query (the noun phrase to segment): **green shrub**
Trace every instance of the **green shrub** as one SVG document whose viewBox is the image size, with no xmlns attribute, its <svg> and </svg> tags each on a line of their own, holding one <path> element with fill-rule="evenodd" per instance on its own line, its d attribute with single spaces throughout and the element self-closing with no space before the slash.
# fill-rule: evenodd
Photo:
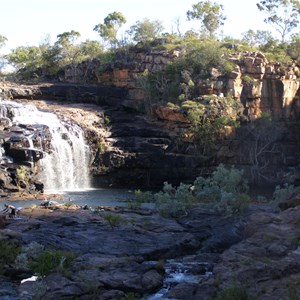
<svg viewBox="0 0 300 300">
<path fill-rule="evenodd" d="M 107 126 L 108 125 L 111 123 L 111 120 L 109 116 L 105 115 L 104 118 L 104 122 Z"/>
<path fill-rule="evenodd" d="M 105 214 L 103 217 L 104 220 L 108 222 L 112 229 L 114 229 L 116 227 L 121 225 L 122 224 L 126 223 L 124 218 L 122 216 L 114 214 Z"/>
<path fill-rule="evenodd" d="M 153 193 L 149 191 L 143 192 L 141 190 L 137 189 L 136 191 L 135 189 L 135 193 L 134 197 L 137 202 L 143 203 L 152 202 L 153 200 Z"/>
<path fill-rule="evenodd" d="M 192 141 L 197 145 L 201 146 L 205 151 L 209 150 L 215 143 L 215 141 L 221 137 L 224 131 L 224 126 L 229 126 L 238 127 L 240 119 L 242 118 L 243 106 L 241 102 L 237 101 L 231 97 L 215 97 L 203 97 L 203 101 L 196 106 L 195 102 L 188 102 L 188 106 L 184 103 L 188 118 L 191 124 L 187 131 L 192 138 Z"/>
<path fill-rule="evenodd" d="M 193 201 L 193 197 L 191 189 L 191 185 L 188 185 L 181 183 L 179 187 L 175 188 L 170 184 L 164 181 L 163 191 L 159 192 L 154 195 L 155 204 L 159 211 L 162 216 L 167 217 L 177 218 L 187 214 Z"/>
<path fill-rule="evenodd" d="M 243 174 L 244 172 L 233 167 L 229 168 L 227 168 L 222 164 L 220 164 L 212 174 L 211 178 L 211 182 L 215 184 L 221 189 L 227 192 L 231 192 L 235 194 L 238 193 L 244 192 L 248 192 L 249 188 L 247 181 L 246 179 L 245 181 Z"/>
<path fill-rule="evenodd" d="M 238 286 L 232 286 L 234 287 L 230 287 L 226 288 L 218 294 L 216 299 L 219 300 L 250 300 L 254 298 L 250 297 L 245 288 Z"/>
<path fill-rule="evenodd" d="M 230 168 L 225 168 L 223 164 L 220 164 L 212 174 L 211 176 L 207 178 L 199 177 L 195 180 L 193 188 L 197 201 L 201 203 L 214 203 L 215 208 L 222 211 L 226 212 L 230 214 L 240 213 L 244 211 L 247 207 L 250 201 L 250 197 L 246 193 L 248 192 L 249 188 L 247 181 L 243 178 L 243 171 L 232 167 Z"/>
<path fill-rule="evenodd" d="M 0 240 L 0 270 L 4 268 L 3 267 L 4 265 L 13 263 L 20 252 L 21 248 L 17 246 L 16 245 L 16 244 L 6 240 Z M 0 272 L 1 274 L 1 270 Z"/>
<path fill-rule="evenodd" d="M 132 292 L 128 292 L 124 297 L 117 298 L 116 300 L 135 300 L 140 299 L 139 295 L 136 293 Z"/>
<path fill-rule="evenodd" d="M 98 141 L 98 149 L 100 153 L 101 154 L 105 154 L 107 150 L 107 146 L 105 140 L 105 138 L 104 137 L 100 137 Z"/>
<path fill-rule="evenodd" d="M 140 208 L 142 203 L 140 201 L 134 200 L 129 201 L 127 203 L 127 207 L 130 209 L 134 209 L 132 210 Z"/>
<path fill-rule="evenodd" d="M 286 183 L 283 187 L 279 186 L 279 185 L 275 187 L 275 190 L 273 194 L 273 201 L 275 205 L 280 204 L 278 203 L 285 202 L 291 196 L 295 189 L 295 187 Z"/>
<path fill-rule="evenodd" d="M 299 296 L 297 294 L 297 290 L 298 288 L 296 284 L 293 286 L 289 286 L 288 289 L 288 300 L 299 300 Z"/>
<path fill-rule="evenodd" d="M 75 256 L 72 252 L 57 250 L 46 250 L 35 256 L 29 260 L 28 264 L 29 264 L 30 269 L 40 276 L 44 276 L 50 273 L 51 271 L 58 270 L 62 271 L 63 270 L 70 267 L 73 263 Z"/>
<path fill-rule="evenodd" d="M 40 254 L 44 251 L 44 246 L 36 242 L 31 242 L 31 243 L 25 246 L 23 246 L 21 251 L 17 257 L 15 261 L 16 267 L 25 269 L 29 268 L 29 260 L 32 259 Z"/>
<path fill-rule="evenodd" d="M 29 183 L 30 169 L 28 167 L 24 166 L 20 166 L 16 171 L 16 176 L 17 186 L 20 188 L 25 188 Z"/>
<path fill-rule="evenodd" d="M 243 75 L 242 80 L 243 84 L 246 86 L 254 86 L 256 83 L 257 82 L 256 79 L 251 76 L 246 74 L 247 75 Z"/>
<path fill-rule="evenodd" d="M 190 185 L 181 183 L 177 188 L 166 182 L 165 183 L 162 191 L 154 195 L 155 203 L 161 215 L 167 217 L 177 218 L 187 214 L 195 203 L 204 204 L 210 204 L 215 209 L 230 214 L 235 214 L 242 213 L 247 208 L 251 198 L 246 194 L 249 188 L 248 184 L 243 175 L 243 171 L 232 167 L 230 168 L 226 168 L 221 164 L 216 169 L 211 176 L 206 178 L 202 177 L 197 177 L 192 186 Z"/>
</svg>

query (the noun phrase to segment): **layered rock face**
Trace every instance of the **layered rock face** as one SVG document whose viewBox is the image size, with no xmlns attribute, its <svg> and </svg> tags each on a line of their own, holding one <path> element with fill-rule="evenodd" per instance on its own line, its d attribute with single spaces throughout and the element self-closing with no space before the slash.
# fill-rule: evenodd
<svg viewBox="0 0 300 300">
<path fill-rule="evenodd" d="M 287 176 L 291 182 L 299 182 L 300 178 L 298 169 L 300 142 L 297 123 L 281 122 L 273 128 L 269 128 L 263 132 L 262 128 L 249 125 L 236 129 L 228 127 L 223 141 L 214 145 L 213 149 L 208 154 L 201 151 L 191 142 L 183 138 L 184 133 L 189 124 L 186 116 L 176 109 L 157 105 L 153 108 L 154 118 L 150 119 L 138 111 L 144 104 L 144 94 L 138 78 L 145 70 L 153 72 L 165 69 L 168 62 L 180 57 L 180 52 L 157 51 L 148 53 L 138 52 L 134 54 L 134 62 L 129 64 L 115 64 L 114 68 L 99 72 L 99 62 L 92 62 L 86 78 L 84 77 L 85 65 L 75 69 L 66 69 L 64 80 L 72 83 L 62 83 L 12 87 L 5 83 L 1 87 L 1 94 L 6 97 L 17 99 L 49 99 L 84 103 L 82 108 L 87 107 L 86 113 L 91 112 L 90 103 L 98 105 L 93 108 L 99 115 L 95 122 L 97 129 L 89 130 L 92 125 L 84 125 L 87 139 L 93 150 L 91 170 L 95 178 L 95 185 L 100 183 L 138 187 L 160 186 L 164 180 L 177 184 L 181 181 L 193 181 L 197 176 L 209 174 L 214 167 L 221 163 L 243 168 L 251 182 L 262 183 L 262 178 L 269 179 L 275 184 L 286 180 Z M 269 63 L 263 54 L 256 52 L 244 52 L 232 55 L 230 59 L 235 67 L 226 76 L 213 69 L 210 81 L 197 82 L 201 94 L 219 94 L 230 95 L 244 104 L 248 118 L 254 120 L 265 114 L 271 114 L 273 119 L 288 120 L 299 115 L 299 106 L 297 96 L 299 84 L 296 77 L 299 70 L 293 65 L 284 66 Z M 79 84 L 84 78 L 89 84 Z M 105 117 L 109 122 L 105 127 Z M 74 120 L 80 125 L 82 120 Z M 67 107 L 64 102 L 63 110 Z M 51 106 L 46 109 L 51 111 Z"/>
<path fill-rule="evenodd" d="M 217 94 L 231 95 L 245 105 L 249 118 L 254 119 L 260 117 L 262 113 L 270 113 L 274 119 L 288 118 L 299 114 L 299 104 L 296 96 L 299 88 L 299 83 L 297 79 L 297 74 L 299 74 L 299 68 L 292 63 L 285 65 L 269 62 L 265 56 L 259 52 L 253 52 L 245 51 L 240 53 L 232 54 L 229 59 L 233 65 L 233 70 L 226 75 L 220 73 L 215 69 L 212 70 L 212 78 L 208 81 L 199 82 L 199 90 L 202 95 Z M 99 62 L 94 61 L 89 71 L 90 77 L 86 79 L 89 83 L 116 88 L 120 88 L 126 90 L 121 104 L 130 108 L 139 109 L 143 104 L 145 96 L 142 86 L 138 79 L 146 71 L 150 73 L 160 71 L 165 69 L 167 64 L 175 60 L 182 55 L 180 50 L 170 52 L 166 51 L 138 52 L 134 54 L 134 61 L 130 63 L 118 63 L 110 69 L 99 71 Z M 85 64 L 76 69 L 68 68 L 65 71 L 65 76 L 61 80 L 72 83 L 80 83 L 84 78 Z"/>
<path fill-rule="evenodd" d="M 249 181 L 253 183 L 265 184 L 267 179 L 274 183 L 286 182 L 287 177 L 292 183 L 298 183 L 300 179 L 298 167 L 300 144 L 298 124 L 280 124 L 262 129 L 251 124 L 235 129 L 230 127 L 226 128 L 226 134 L 220 143 L 216 143 L 211 151 L 207 153 L 199 150 L 195 144 L 182 138 L 189 125 L 184 115 L 178 111 L 159 106 L 155 108 L 157 119 L 148 119 L 145 115 L 130 111 L 121 106 L 122 98 L 119 98 L 119 103 L 112 106 L 106 105 L 58 103 L 54 104 L 48 101 L 34 101 L 32 102 L 43 110 L 55 112 L 62 117 L 69 118 L 84 129 L 86 139 L 92 150 L 92 157 L 90 169 L 94 178 L 93 184 L 97 186 L 105 185 L 122 186 L 135 188 L 150 187 L 161 187 L 162 183 L 166 181 L 176 184 L 193 181 L 196 177 L 208 175 L 219 163 L 244 169 Z M 51 92 L 60 89 L 67 95 L 69 86 L 53 85 L 48 87 L 42 86 L 45 97 L 55 99 L 55 93 L 51 97 Z M 89 86 L 71 85 L 71 89 L 76 88 L 78 93 L 76 98 L 79 102 L 89 90 Z M 96 87 L 92 86 L 90 91 L 94 93 Z M 39 93 L 33 97 L 42 97 Z M 102 95 L 95 93 L 95 98 Z"/>
<path fill-rule="evenodd" d="M 177 58 L 180 54 L 180 52 L 176 50 L 170 52 L 168 51 L 140 51 L 136 50 L 129 54 L 129 55 L 133 57 L 129 62 L 120 63 L 116 62 L 112 68 L 110 67 L 104 70 L 100 70 L 100 61 L 93 61 L 88 72 L 89 76 L 88 79 L 85 75 L 86 71 L 86 64 L 80 65 L 76 69 L 70 68 L 65 68 L 65 75 L 62 79 L 62 81 L 72 83 L 81 83 L 83 79 L 88 83 L 97 84 L 97 85 L 125 90 L 126 92 L 122 101 L 123 106 L 137 110 L 144 106 L 145 94 L 141 84 L 138 79 L 147 69 L 147 72 L 155 72 L 164 70 L 167 64 Z M 120 59 L 124 61 L 124 58 Z"/>
<path fill-rule="evenodd" d="M 237 64 L 234 71 L 229 74 L 228 87 L 227 93 L 231 92 L 236 99 L 240 99 L 248 110 L 248 114 L 250 118 L 255 118 L 260 117 L 262 113 L 271 113 L 274 119 L 288 119 L 292 113 L 292 106 L 297 104 L 295 97 L 299 87 L 299 82 L 296 75 L 300 70 L 293 64 L 282 66 L 277 63 L 269 63 L 263 54 L 256 52 L 245 52 L 237 56 L 231 56 L 231 61 Z"/>
</svg>

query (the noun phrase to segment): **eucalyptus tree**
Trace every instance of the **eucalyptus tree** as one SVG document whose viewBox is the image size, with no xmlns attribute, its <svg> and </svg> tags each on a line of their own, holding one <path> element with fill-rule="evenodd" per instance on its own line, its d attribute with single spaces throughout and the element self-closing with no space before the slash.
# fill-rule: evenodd
<svg viewBox="0 0 300 300">
<path fill-rule="evenodd" d="M 71 44 L 75 44 L 73 43 L 80 37 L 80 33 L 76 31 L 72 30 L 68 32 L 63 32 L 62 34 L 58 34 L 57 37 L 57 42 L 55 43 L 60 44 L 64 46 L 67 46 Z"/>
<path fill-rule="evenodd" d="M 249 29 L 249 30 L 243 33 L 242 34 L 242 42 L 247 43 L 249 46 L 254 47 L 262 47 L 268 44 L 275 39 L 270 31 L 262 30 L 257 30 Z"/>
<path fill-rule="evenodd" d="M 82 60 L 84 62 L 81 67 L 84 73 L 83 78 L 82 76 L 82 81 L 86 81 L 88 77 L 89 71 L 92 67 L 93 63 L 96 59 L 100 59 L 103 53 L 103 48 L 100 43 L 99 41 L 87 40 L 80 44 Z"/>
<path fill-rule="evenodd" d="M 291 41 L 288 46 L 287 48 L 287 52 L 292 59 L 297 61 L 298 65 L 300 61 L 300 34 L 296 34 L 292 36 Z"/>
<path fill-rule="evenodd" d="M 173 21 L 173 22 L 176 27 L 177 34 L 180 38 L 182 35 L 180 28 L 181 22 L 181 21 L 179 17 L 176 17 Z M 173 29 L 173 25 L 172 28 L 172 34 L 174 34 Z"/>
<path fill-rule="evenodd" d="M 82 61 L 82 58 L 80 46 L 76 43 L 79 37 L 80 37 L 80 33 L 76 31 L 72 30 L 71 31 L 65 32 L 62 33 L 57 35 L 57 40 L 54 45 L 57 55 L 57 61 L 58 65 L 62 68 L 67 65 L 71 66 L 71 65 L 75 67 L 76 65 Z"/>
<path fill-rule="evenodd" d="M 85 60 L 92 60 L 98 58 L 103 52 L 103 48 L 99 41 L 90 40 L 86 40 L 80 44 L 81 51 L 85 58 Z"/>
<path fill-rule="evenodd" d="M 33 76 L 38 76 L 37 71 L 41 68 L 42 64 L 42 60 L 41 49 L 37 46 L 19 46 L 11 51 L 10 53 L 5 56 L 9 64 L 13 66 L 19 74 L 22 79 L 29 79 Z"/>
<path fill-rule="evenodd" d="M 223 13 L 223 5 L 212 2 L 208 0 L 209 1 L 201 1 L 196 4 L 192 4 L 192 10 L 187 11 L 187 16 L 188 20 L 194 20 L 192 19 L 198 20 L 201 22 L 202 28 L 208 32 L 211 38 L 212 37 L 213 37 L 215 33 L 220 27 L 220 26 L 224 25 L 224 21 L 227 19 Z"/>
<path fill-rule="evenodd" d="M 280 35 L 282 43 L 284 42 L 288 34 L 292 32 L 299 24 L 300 10 L 300 2 L 297 0 L 262 0 L 256 4 L 258 9 L 266 14 L 266 18 L 264 20 L 265 23 L 272 25 L 275 29 Z"/>
<path fill-rule="evenodd" d="M 2 48 L 6 45 L 7 39 L 6 37 L 0 34 L 0 48 Z"/>
<path fill-rule="evenodd" d="M 4 47 L 6 45 L 7 39 L 5 36 L 1 35 L 0 36 L 0 49 Z M 0 55 L 0 72 L 5 65 L 6 63 L 5 57 L 2 55 Z"/>
<path fill-rule="evenodd" d="M 104 18 L 104 22 L 99 24 L 95 26 L 93 30 L 99 33 L 100 37 L 102 38 L 104 42 L 108 42 L 114 49 L 117 46 L 118 42 L 117 35 L 119 30 L 122 26 L 122 25 L 126 23 L 126 19 L 122 13 L 120 12 L 114 12 L 109 14 Z"/>
<path fill-rule="evenodd" d="M 161 35 L 164 29 L 162 22 L 160 20 L 156 20 L 152 21 L 147 18 L 146 18 L 141 21 L 136 21 L 136 23 L 129 28 L 128 33 L 131 36 L 134 41 L 139 42 L 147 42 L 151 41 L 155 39 Z"/>
</svg>

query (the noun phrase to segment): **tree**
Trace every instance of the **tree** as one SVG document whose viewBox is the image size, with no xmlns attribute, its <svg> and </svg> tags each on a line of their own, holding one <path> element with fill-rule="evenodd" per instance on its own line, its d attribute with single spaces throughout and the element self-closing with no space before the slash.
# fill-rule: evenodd
<svg viewBox="0 0 300 300">
<path fill-rule="evenodd" d="M 129 35 L 132 36 L 134 41 L 139 42 L 147 42 L 153 40 L 159 36 L 162 32 L 164 28 L 161 21 L 157 20 L 151 21 L 146 18 L 141 21 L 137 21 L 134 25 L 131 26 L 128 32 Z"/>
<path fill-rule="evenodd" d="M 177 33 L 177 34 L 180 38 L 182 35 L 180 28 L 181 22 L 180 23 L 180 19 L 181 18 L 177 17 L 173 20 L 173 24 L 174 23 L 176 27 Z M 174 34 L 173 31 L 173 27 L 172 30 L 172 34 Z"/>
<path fill-rule="evenodd" d="M 110 43 L 111 47 L 116 47 L 118 42 L 117 37 L 118 30 L 120 29 L 122 25 L 126 23 L 126 19 L 122 13 L 120 12 L 115 12 L 108 14 L 106 18 L 104 19 L 104 23 L 99 23 L 99 24 L 95 26 L 93 30 L 99 33 L 100 37 L 106 42 Z"/>
<path fill-rule="evenodd" d="M 20 46 L 15 49 L 13 49 L 11 53 L 7 54 L 5 57 L 10 64 L 14 67 L 15 67 L 22 79 L 29 79 L 34 76 L 37 76 L 36 72 L 41 66 L 41 52 L 39 47 L 33 46 Z"/>
<path fill-rule="evenodd" d="M 292 36 L 291 43 L 290 42 L 287 48 L 287 52 L 292 59 L 297 61 L 298 64 L 300 60 L 300 35 L 298 34 Z"/>
<path fill-rule="evenodd" d="M 28 64 L 29 61 L 35 62 L 39 61 L 39 56 L 40 52 L 37 46 L 26 46 L 28 47 L 22 46 L 20 46 L 15 49 L 13 49 L 11 53 L 7 55 L 6 56 L 6 57 L 11 65 L 12 64 L 16 69 L 20 69 L 25 68 Z"/>
<path fill-rule="evenodd" d="M 72 66 L 70 67 L 76 68 L 76 65 L 82 61 L 82 58 L 80 46 L 75 44 L 76 40 L 80 37 L 80 33 L 76 31 L 72 30 L 69 32 L 65 32 L 61 34 L 57 35 L 57 40 L 55 43 L 54 47 L 56 48 L 57 58 L 57 62 L 58 64 L 61 68 L 67 65 Z"/>
<path fill-rule="evenodd" d="M 261 118 L 253 122 L 250 122 L 247 126 L 249 137 L 252 141 L 250 146 L 246 141 L 245 147 L 247 147 L 247 152 L 249 153 L 249 157 L 251 161 L 251 166 L 250 170 L 251 172 L 253 182 L 261 183 L 263 179 L 269 182 L 276 182 L 278 179 L 278 173 L 274 171 L 274 157 L 280 157 L 282 150 L 278 143 L 282 138 L 286 134 L 283 125 L 279 122 L 274 122 L 269 114 L 263 114 Z"/>
<path fill-rule="evenodd" d="M 6 43 L 7 39 L 5 36 L 1 35 L 0 36 L 0 49 L 4 47 Z M 1 70 L 5 65 L 6 63 L 6 60 L 4 56 L 2 55 L 0 55 L 0 72 Z"/>
<path fill-rule="evenodd" d="M 259 10 L 266 13 L 267 17 L 264 19 L 264 23 L 271 24 L 280 35 L 281 37 L 281 41 L 284 42 L 286 37 L 292 30 L 296 28 L 299 22 L 298 18 L 300 13 L 300 2 L 297 0 L 262 0 L 256 4 Z"/>
<path fill-rule="evenodd" d="M 94 41 L 86 40 L 86 41 L 80 44 L 81 51 L 83 58 L 85 68 L 84 75 L 82 79 L 84 82 L 87 78 L 89 73 L 89 71 L 92 66 L 93 61 L 97 58 L 100 57 L 103 52 L 103 49 L 98 41 Z"/>
<path fill-rule="evenodd" d="M 249 29 L 249 30 L 243 33 L 242 36 L 242 42 L 244 42 L 251 46 L 252 47 L 260 47 L 266 45 L 275 39 L 273 37 L 271 33 L 271 32 L 263 30 L 258 30 L 254 31 L 253 29 Z"/>
<path fill-rule="evenodd" d="M 80 38 L 80 33 L 76 31 L 72 30 L 69 32 L 65 32 L 61 34 L 57 35 L 58 40 L 57 40 L 56 44 L 59 44 L 63 46 L 67 46 L 74 43 L 77 39 L 79 36 Z"/>
<path fill-rule="evenodd" d="M 4 47 L 6 43 L 7 39 L 6 37 L 0 34 L 0 48 Z"/>
<path fill-rule="evenodd" d="M 188 20 L 196 19 L 200 21 L 202 23 L 202 27 L 206 30 L 208 31 L 210 36 L 213 36 L 215 32 L 219 29 L 220 26 L 224 25 L 224 22 L 226 19 L 222 12 L 223 10 L 223 5 L 208 1 L 197 2 L 199 3 L 192 5 L 192 9 L 187 12 L 187 16 Z"/>
<path fill-rule="evenodd" d="M 80 46 L 84 55 L 87 57 L 85 58 L 92 60 L 96 58 L 102 54 L 103 50 L 99 42 L 97 41 L 85 40 L 87 41 L 82 42 Z"/>
</svg>

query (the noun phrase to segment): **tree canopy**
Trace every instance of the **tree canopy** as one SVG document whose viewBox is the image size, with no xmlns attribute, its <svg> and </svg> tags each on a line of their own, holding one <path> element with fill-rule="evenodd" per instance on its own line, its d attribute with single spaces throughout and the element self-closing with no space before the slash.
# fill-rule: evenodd
<svg viewBox="0 0 300 300">
<path fill-rule="evenodd" d="M 126 19 L 122 13 L 120 12 L 114 12 L 107 15 L 104 20 L 104 23 L 99 23 L 99 24 L 95 26 L 93 30 L 99 33 L 100 37 L 105 41 L 103 42 L 108 42 L 112 47 L 116 47 L 118 42 L 117 37 L 118 30 L 120 29 L 122 25 L 126 23 Z"/>
<path fill-rule="evenodd" d="M 137 42 L 145 42 L 153 40 L 159 36 L 162 32 L 164 28 L 161 21 L 157 20 L 151 21 L 146 18 L 141 21 L 137 21 L 134 25 L 131 26 L 128 32 L 130 36 L 132 36 L 133 40 Z"/>
<path fill-rule="evenodd" d="M 300 11 L 300 2 L 297 0 L 262 0 L 257 4 L 257 8 L 268 16 L 264 19 L 265 23 L 271 24 L 280 35 L 281 37 L 281 41 L 284 42 L 287 35 L 291 32 L 297 27 L 299 23 Z"/>
<path fill-rule="evenodd" d="M 7 39 L 5 36 L 1 35 L 0 36 L 0 48 L 4 47 L 6 43 Z"/>
<path fill-rule="evenodd" d="M 192 10 L 187 11 L 187 16 L 188 20 L 196 19 L 200 21 L 202 23 L 202 27 L 209 32 L 210 36 L 213 36 L 215 32 L 219 29 L 219 27 L 223 25 L 226 18 L 223 14 L 223 5 L 218 4 L 214 2 L 208 1 L 201 1 L 196 4 L 192 5 Z"/>
</svg>

